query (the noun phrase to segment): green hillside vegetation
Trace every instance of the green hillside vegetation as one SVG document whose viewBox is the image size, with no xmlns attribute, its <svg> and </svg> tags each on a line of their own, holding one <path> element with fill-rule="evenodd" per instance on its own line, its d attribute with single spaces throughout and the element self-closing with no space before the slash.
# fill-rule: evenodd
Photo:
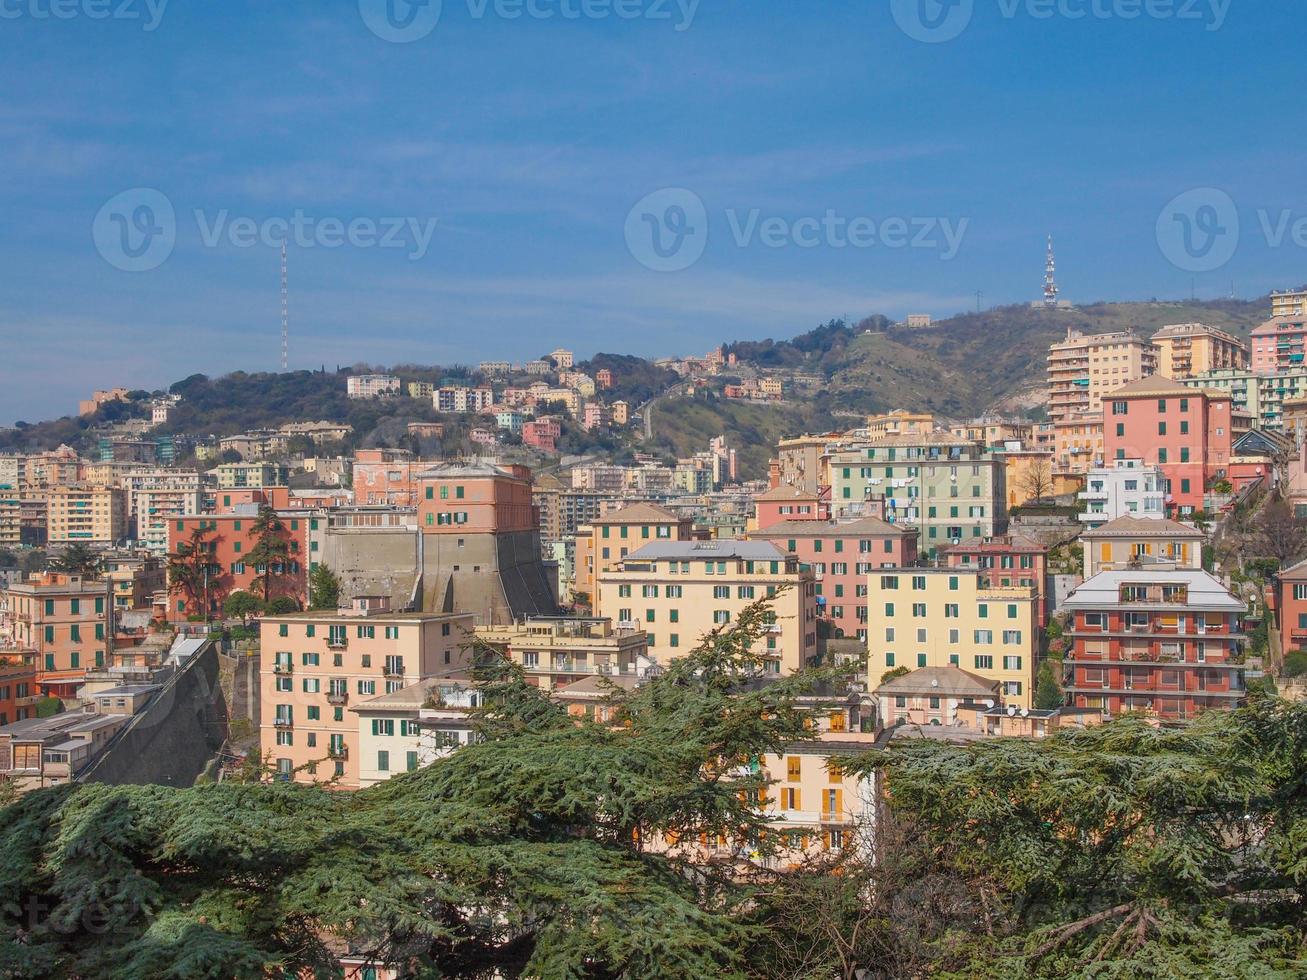
<svg viewBox="0 0 1307 980">
<path fill-rule="evenodd" d="M 768 461 L 779 439 L 806 432 L 831 430 L 836 421 L 816 402 L 770 404 L 697 397 L 693 398 L 668 398 L 657 403 L 654 418 L 654 449 L 666 455 L 681 457 L 706 449 L 709 439 L 724 434 L 730 447 L 736 449 L 741 479 L 761 479 L 766 477 Z"/>
<path fill-rule="evenodd" d="M 1269 316 L 1269 299 L 1186 302 L 1101 303 L 1066 311 L 1010 306 L 945 319 L 922 331 L 894 327 L 881 317 L 870 318 L 853 327 L 836 320 L 790 341 L 745 342 L 728 345 L 727 352 L 764 368 L 780 367 L 819 373 L 827 379 L 831 407 L 858 411 L 927 410 L 953 417 L 971 416 L 986 411 L 999 399 L 1044 378 L 1048 345 L 1064 338 L 1070 327 L 1089 334 L 1131 329 L 1144 338 L 1168 323 L 1202 322 L 1244 337 Z"/>
</svg>

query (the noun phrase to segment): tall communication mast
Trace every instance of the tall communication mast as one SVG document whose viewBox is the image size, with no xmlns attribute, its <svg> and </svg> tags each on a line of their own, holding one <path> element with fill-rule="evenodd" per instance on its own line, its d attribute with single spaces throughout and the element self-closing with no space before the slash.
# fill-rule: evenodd
<svg viewBox="0 0 1307 980">
<path fill-rule="evenodd" d="M 289 323 L 288 282 L 288 266 L 287 245 L 284 239 L 281 248 L 281 313 L 282 323 L 281 346 L 281 369 L 283 373 L 288 371 L 288 345 Z"/>
<path fill-rule="evenodd" d="M 1048 238 L 1046 268 L 1043 293 L 1044 297 L 1044 306 L 1049 307 L 1056 307 L 1058 303 L 1059 288 L 1056 282 L 1056 268 L 1054 246 L 1051 234 Z"/>
</svg>

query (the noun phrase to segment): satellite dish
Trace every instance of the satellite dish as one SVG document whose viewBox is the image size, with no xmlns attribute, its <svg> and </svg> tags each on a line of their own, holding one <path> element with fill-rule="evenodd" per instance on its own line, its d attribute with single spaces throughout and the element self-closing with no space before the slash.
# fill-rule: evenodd
<svg viewBox="0 0 1307 980">
<path fill-rule="evenodd" d="M 985 707 L 991 709 L 995 706 L 995 702 L 991 699 L 986 699 L 983 703 Z"/>
<path fill-rule="evenodd" d="M 1023 707 L 1020 712 L 1020 713 L 1023 718 L 1029 716 L 1029 709 Z"/>
<path fill-rule="evenodd" d="M 1017 711 L 1016 706 L 1008 706 L 1006 710 L 1009 716 L 1015 716 Z"/>
<path fill-rule="evenodd" d="M 931 682 L 931 686 L 934 687 L 938 687 L 939 683 L 938 679 L 932 679 Z"/>
</svg>

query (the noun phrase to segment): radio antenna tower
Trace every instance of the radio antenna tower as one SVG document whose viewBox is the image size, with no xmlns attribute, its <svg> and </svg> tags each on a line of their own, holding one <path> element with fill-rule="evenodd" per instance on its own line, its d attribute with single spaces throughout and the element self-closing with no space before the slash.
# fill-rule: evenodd
<svg viewBox="0 0 1307 980">
<path fill-rule="evenodd" d="M 1059 288 L 1056 282 L 1056 269 L 1053 239 L 1050 234 L 1048 238 L 1046 268 L 1043 293 L 1045 306 L 1051 308 L 1056 307 L 1058 303 Z"/>
<path fill-rule="evenodd" d="M 284 373 L 288 371 L 288 344 L 289 322 L 288 283 L 288 266 L 287 245 L 284 239 L 281 248 L 281 319 L 282 323 L 281 342 L 281 371 Z"/>
</svg>

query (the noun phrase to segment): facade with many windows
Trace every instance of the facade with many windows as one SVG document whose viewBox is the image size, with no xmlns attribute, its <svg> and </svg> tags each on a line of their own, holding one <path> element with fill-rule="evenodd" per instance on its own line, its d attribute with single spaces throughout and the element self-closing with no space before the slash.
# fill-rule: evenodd
<svg viewBox="0 0 1307 980">
<path fill-rule="evenodd" d="M 364 761 L 359 740 L 359 715 L 348 710 L 431 677 L 467 668 L 472 658 L 467 646 L 473 625 L 472 614 L 393 613 L 384 598 L 358 597 L 348 610 L 263 617 L 260 623 L 261 751 L 275 763 L 279 778 L 304 782 L 331 782 L 336 788 L 359 789 L 365 761 L 374 773 L 379 769 L 375 756 Z"/>
<path fill-rule="evenodd" d="M 1112 717 L 1128 711 L 1144 711 L 1166 720 L 1184 720 L 1210 708 L 1232 709 L 1244 699 L 1241 620 L 1247 605 L 1205 571 L 1172 567 L 1100 572 L 1077 588 L 1064 603 L 1073 616 L 1070 648 L 1065 659 L 1067 674 L 1064 689 L 1077 707 L 1097 709 Z"/>
<path fill-rule="evenodd" d="M 60 697 L 74 697 L 88 669 L 104 666 L 108 650 L 107 633 L 112 603 L 109 581 L 84 581 L 81 576 L 58 573 L 46 573 L 30 581 L 12 584 L 0 593 L 0 631 L 12 646 L 34 654 L 35 683 L 41 692 Z"/>
<path fill-rule="evenodd" d="M 1038 648 L 1037 593 L 1033 586 L 990 586 L 988 572 L 949 568 L 907 568 L 875 571 L 868 576 L 868 688 L 878 688 L 887 670 L 954 666 L 999 683 L 1004 702 L 1022 707 L 1031 706 Z"/>
<path fill-rule="evenodd" d="M 772 596 L 771 622 L 755 650 L 771 674 L 791 674 L 808 665 L 817 655 L 817 608 L 813 571 L 769 542 L 722 539 L 718 540 L 651 543 L 627 556 L 616 567 L 598 576 L 598 591 L 603 610 L 617 621 L 618 629 L 637 628 L 645 630 L 650 656 L 663 664 L 693 649 L 706 634 L 735 622 L 745 607 Z"/>
<path fill-rule="evenodd" d="M 865 640 L 867 623 L 867 575 L 876 568 L 912 566 L 917 560 L 917 537 L 915 528 L 894 525 L 874 517 L 845 522 L 806 520 L 783 521 L 751 534 L 752 539 L 769 542 L 796 556 L 813 571 L 818 615 L 832 625 L 840 635 Z"/>
<path fill-rule="evenodd" d="M 1006 459 L 1000 454 L 991 454 L 977 443 L 942 433 L 890 437 L 830 453 L 828 460 L 831 485 L 831 512 L 836 518 L 864 514 L 869 501 L 883 498 L 884 518 L 890 522 L 917 528 L 919 552 L 933 556 L 940 549 L 970 539 L 995 536 L 1006 531 Z"/>
</svg>

